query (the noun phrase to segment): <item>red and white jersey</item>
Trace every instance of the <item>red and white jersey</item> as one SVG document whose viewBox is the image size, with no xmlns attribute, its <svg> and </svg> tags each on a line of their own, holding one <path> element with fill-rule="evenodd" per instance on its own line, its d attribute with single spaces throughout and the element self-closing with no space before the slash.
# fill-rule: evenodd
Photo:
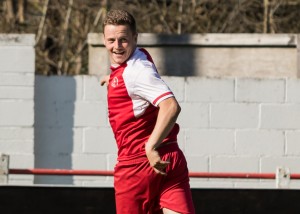
<svg viewBox="0 0 300 214">
<path fill-rule="evenodd" d="M 145 152 L 144 147 L 154 128 L 158 112 L 158 104 L 165 99 L 175 96 L 159 75 L 151 57 L 145 49 L 137 48 L 130 58 L 120 66 L 116 67 L 111 66 L 111 71 L 108 88 L 108 107 L 109 119 L 118 147 L 118 160 L 128 160 L 143 156 L 145 156 Z M 165 138 L 163 142 L 172 141 L 176 141 L 179 130 L 178 124 L 175 124 L 169 135 Z"/>
</svg>

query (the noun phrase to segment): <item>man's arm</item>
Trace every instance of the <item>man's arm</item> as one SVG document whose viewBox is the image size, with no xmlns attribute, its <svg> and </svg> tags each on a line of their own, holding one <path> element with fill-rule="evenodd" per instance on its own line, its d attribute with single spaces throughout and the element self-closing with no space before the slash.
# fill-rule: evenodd
<svg viewBox="0 0 300 214">
<path fill-rule="evenodd" d="M 171 97 L 167 99 L 162 101 L 158 106 L 159 106 L 159 111 L 155 127 L 145 146 L 146 154 L 151 165 L 157 173 L 161 174 L 165 174 L 164 170 L 170 162 L 166 161 L 162 161 L 156 149 L 161 143 L 166 136 L 167 138 L 167 136 L 173 127 L 181 110 L 181 109 L 178 103 L 174 97 Z"/>
</svg>

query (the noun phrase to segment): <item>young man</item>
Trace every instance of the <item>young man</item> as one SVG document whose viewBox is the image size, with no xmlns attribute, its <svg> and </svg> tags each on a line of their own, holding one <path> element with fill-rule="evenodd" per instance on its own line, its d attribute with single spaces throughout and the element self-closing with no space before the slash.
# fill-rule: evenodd
<svg viewBox="0 0 300 214">
<path fill-rule="evenodd" d="M 177 143 L 177 135 L 179 131 L 179 125 L 175 122 L 181 109 L 172 92 L 160 77 L 151 57 L 147 51 L 137 47 L 137 35 L 135 20 L 132 15 L 123 10 L 110 10 L 103 23 L 104 44 L 108 52 L 111 63 L 111 74 L 101 80 L 101 85 L 108 84 L 108 105 L 109 119 L 116 141 L 118 149 L 118 162 L 115 167 L 114 182 L 117 214 L 137 214 L 160 213 L 168 214 L 177 213 L 195 213 L 191 194 L 186 160 Z"/>
</svg>

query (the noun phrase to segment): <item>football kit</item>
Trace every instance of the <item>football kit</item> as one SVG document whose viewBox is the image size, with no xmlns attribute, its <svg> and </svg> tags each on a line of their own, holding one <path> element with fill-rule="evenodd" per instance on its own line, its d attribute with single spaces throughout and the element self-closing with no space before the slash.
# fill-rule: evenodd
<svg viewBox="0 0 300 214">
<path fill-rule="evenodd" d="M 166 170 L 166 176 L 155 173 L 148 160 L 145 153 L 145 144 L 150 136 L 155 126 L 159 109 L 158 106 L 161 101 L 175 96 L 172 92 L 161 78 L 156 69 L 152 59 L 148 52 L 144 49 L 138 47 L 127 61 L 117 67 L 111 66 L 111 72 L 108 87 L 108 109 L 109 119 L 116 141 L 118 149 L 118 162 L 115 168 L 114 179 L 117 213 L 126 214 L 159 213 L 163 207 L 182 213 L 194 213 L 189 183 L 187 164 L 184 156 L 177 143 L 177 135 L 179 131 L 179 126 L 176 122 L 168 135 L 163 141 L 158 149 L 161 159 L 171 161 Z"/>
</svg>

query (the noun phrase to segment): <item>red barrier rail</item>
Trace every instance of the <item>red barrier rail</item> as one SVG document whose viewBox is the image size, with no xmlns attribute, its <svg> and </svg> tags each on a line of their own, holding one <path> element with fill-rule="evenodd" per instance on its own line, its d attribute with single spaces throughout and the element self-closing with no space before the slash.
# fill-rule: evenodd
<svg viewBox="0 0 300 214">
<path fill-rule="evenodd" d="M 43 175 L 52 175 L 65 176 L 69 175 L 90 176 L 113 176 L 114 172 L 113 171 L 95 170 L 81 170 L 59 169 L 9 169 L 9 174 L 20 174 Z M 246 179 L 276 179 L 276 174 L 274 173 L 230 173 L 208 172 L 190 172 L 188 177 L 199 178 L 223 178 Z M 290 174 L 290 179 L 300 179 L 300 174 Z"/>
<path fill-rule="evenodd" d="M 239 179 L 237 178 L 244 179 L 274 179 L 276 178 L 276 174 L 274 173 L 228 173 L 210 172 L 199 172 L 201 173 L 195 172 L 190 172 L 189 175 L 189 177 L 202 178 L 232 178 Z"/>
<path fill-rule="evenodd" d="M 23 174 L 42 175 L 72 175 L 91 176 L 113 176 L 113 171 L 92 170 L 78 170 L 60 169 L 9 169 L 9 174 Z"/>
</svg>

